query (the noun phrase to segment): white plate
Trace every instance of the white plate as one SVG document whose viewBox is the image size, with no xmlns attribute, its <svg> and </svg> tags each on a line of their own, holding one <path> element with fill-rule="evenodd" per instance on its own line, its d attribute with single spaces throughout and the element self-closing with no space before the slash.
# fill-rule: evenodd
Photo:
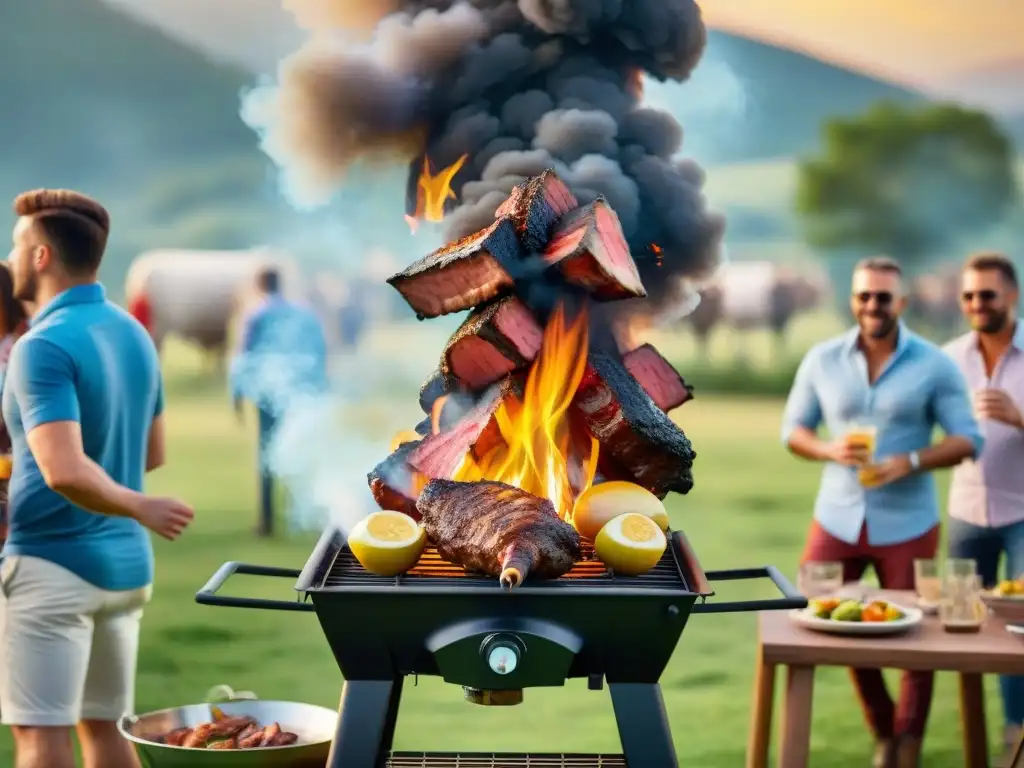
<svg viewBox="0 0 1024 768">
<path fill-rule="evenodd" d="M 886 622 L 844 622 L 827 619 L 822 619 L 815 616 L 811 608 L 792 610 L 790 614 L 791 619 L 798 624 L 812 630 L 832 634 L 856 636 L 865 636 L 892 635 L 902 633 L 921 623 L 923 616 L 923 612 L 917 608 L 906 607 L 893 603 L 904 615 L 900 620 Z"/>
</svg>

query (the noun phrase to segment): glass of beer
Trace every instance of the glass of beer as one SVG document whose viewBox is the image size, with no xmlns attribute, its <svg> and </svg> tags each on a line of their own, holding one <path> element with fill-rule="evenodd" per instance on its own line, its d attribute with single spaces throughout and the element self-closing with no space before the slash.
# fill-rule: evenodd
<svg viewBox="0 0 1024 768">
<path fill-rule="evenodd" d="M 12 456 L 9 454 L 0 454 L 0 480 L 8 480 L 11 476 L 13 465 Z"/>
<path fill-rule="evenodd" d="M 914 575 L 915 591 L 918 597 L 918 606 L 927 611 L 935 611 L 940 604 L 942 596 L 942 577 L 940 573 L 939 562 L 934 559 L 914 559 Z"/>
<path fill-rule="evenodd" d="M 844 439 L 848 445 L 866 450 L 869 454 L 868 462 L 858 468 L 858 481 L 865 487 L 871 487 L 877 483 L 873 462 L 877 444 L 877 427 L 869 424 L 853 424 L 848 426 L 844 433 Z"/>
</svg>

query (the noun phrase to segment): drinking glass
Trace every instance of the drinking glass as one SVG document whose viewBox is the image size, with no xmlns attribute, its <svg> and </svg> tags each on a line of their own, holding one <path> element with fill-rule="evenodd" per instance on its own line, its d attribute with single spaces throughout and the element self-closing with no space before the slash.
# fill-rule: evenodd
<svg viewBox="0 0 1024 768">
<path fill-rule="evenodd" d="M 868 462 L 858 468 L 858 481 L 865 487 L 871 487 L 877 483 L 875 471 L 873 464 L 877 445 L 878 427 L 870 424 L 849 424 L 843 433 L 847 444 L 865 449 L 870 455 Z"/>
<path fill-rule="evenodd" d="M 13 465 L 11 454 L 0 454 L 0 480 L 5 480 L 10 479 Z"/>
<path fill-rule="evenodd" d="M 984 623 L 987 611 L 982 599 L 982 590 L 980 578 L 977 574 L 953 576 L 948 573 L 944 580 L 939 614 L 941 623 L 946 631 L 962 633 L 979 631 Z"/>
<path fill-rule="evenodd" d="M 947 580 L 968 579 L 973 576 L 978 576 L 976 560 L 970 559 L 964 559 L 950 558 L 945 561 L 945 577 Z"/>
<path fill-rule="evenodd" d="M 930 607 L 939 605 L 942 595 L 942 578 L 940 574 L 939 562 L 934 559 L 914 559 L 914 583 L 919 605 Z"/>
<path fill-rule="evenodd" d="M 813 598 L 833 595 L 843 587 L 843 568 L 840 562 L 809 562 L 802 565 L 798 577 L 798 586 L 801 593 L 808 598 Z"/>
</svg>

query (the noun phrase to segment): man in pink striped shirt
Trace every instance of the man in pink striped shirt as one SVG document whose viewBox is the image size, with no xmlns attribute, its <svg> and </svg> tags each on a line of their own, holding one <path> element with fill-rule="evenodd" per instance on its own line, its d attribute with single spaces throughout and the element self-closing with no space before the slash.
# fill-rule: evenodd
<svg viewBox="0 0 1024 768">
<path fill-rule="evenodd" d="M 996 585 L 1000 560 L 1004 559 L 1007 579 L 1024 575 L 1024 378 L 1024 324 L 1017 321 L 1018 279 L 1013 263 L 1002 254 L 984 253 L 970 257 L 963 268 L 961 307 L 973 330 L 950 343 L 945 348 L 962 370 L 973 393 L 974 407 L 985 437 L 985 447 L 979 459 L 963 462 L 954 469 L 949 501 L 949 555 L 975 560 L 985 587 Z M 1024 677 L 1002 677 L 1000 681 L 1006 727 L 1005 738 L 1008 750 L 1016 746 L 1024 725 Z"/>
</svg>

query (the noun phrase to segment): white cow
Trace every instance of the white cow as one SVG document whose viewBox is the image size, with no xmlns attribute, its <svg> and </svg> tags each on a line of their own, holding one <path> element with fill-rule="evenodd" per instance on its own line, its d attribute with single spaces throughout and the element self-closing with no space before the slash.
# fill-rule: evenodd
<svg viewBox="0 0 1024 768">
<path fill-rule="evenodd" d="M 178 336 L 223 359 L 234 320 L 254 295 L 256 273 L 263 268 L 274 265 L 281 271 L 282 289 L 286 295 L 297 295 L 301 289 L 300 275 L 294 262 L 282 253 L 265 249 L 245 251 L 200 251 L 161 249 L 143 253 L 132 262 L 126 280 L 126 303 L 130 311 L 148 328 L 159 350 L 168 334 Z"/>
</svg>

